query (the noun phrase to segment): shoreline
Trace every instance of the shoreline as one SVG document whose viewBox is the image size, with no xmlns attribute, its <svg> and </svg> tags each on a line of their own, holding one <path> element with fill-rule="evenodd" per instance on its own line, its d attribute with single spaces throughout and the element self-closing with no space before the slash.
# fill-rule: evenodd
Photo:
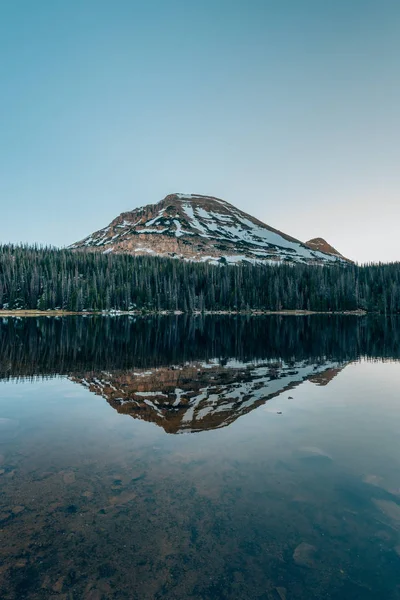
<svg viewBox="0 0 400 600">
<path fill-rule="evenodd" d="M 50 310 L 43 311 L 39 310 L 6 310 L 0 309 L 0 317 L 49 317 L 82 316 L 148 316 L 152 315 L 165 316 L 172 316 L 189 315 L 193 316 L 208 315 L 235 316 L 239 315 L 248 316 L 260 316 L 273 315 L 292 316 L 329 315 L 348 315 L 363 316 L 377 313 L 369 313 L 363 310 L 349 311 L 320 311 L 298 310 L 281 310 L 277 311 L 263 310 L 227 311 L 194 311 L 190 312 L 161 310 L 161 311 L 76 311 Z"/>
</svg>

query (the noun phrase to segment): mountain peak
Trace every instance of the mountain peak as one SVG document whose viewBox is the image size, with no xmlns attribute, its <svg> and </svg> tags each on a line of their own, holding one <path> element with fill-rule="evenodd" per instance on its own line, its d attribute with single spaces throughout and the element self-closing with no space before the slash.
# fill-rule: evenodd
<svg viewBox="0 0 400 600">
<path fill-rule="evenodd" d="M 316 237 L 306 242 L 306 245 L 312 249 L 336 256 L 340 258 L 350 262 L 349 259 L 347 259 L 340 253 L 322 237 Z"/>
<path fill-rule="evenodd" d="M 212 196 L 193 194 L 174 193 L 168 195 L 156 204 L 149 204 L 131 211 L 122 213 L 107 226 L 69 247 L 75 250 L 95 251 L 105 253 L 120 253 L 136 255 L 149 254 L 201 262 L 219 263 L 224 262 L 235 264 L 243 261 L 255 264 L 264 263 L 290 262 L 318 264 L 330 263 L 344 260 L 341 255 L 314 248 L 264 223 L 223 200 Z"/>
</svg>

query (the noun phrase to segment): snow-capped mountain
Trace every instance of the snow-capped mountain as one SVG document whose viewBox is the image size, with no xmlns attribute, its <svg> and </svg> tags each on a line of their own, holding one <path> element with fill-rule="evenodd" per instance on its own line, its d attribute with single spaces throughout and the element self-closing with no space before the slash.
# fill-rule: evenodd
<svg viewBox="0 0 400 600">
<path fill-rule="evenodd" d="M 70 376 L 71 380 L 84 386 L 94 393 L 105 398 L 110 405 L 120 413 L 156 424 L 171 434 L 197 432 L 226 427 L 242 416 L 250 412 L 272 398 L 291 391 L 306 380 L 319 385 L 326 385 L 348 364 L 335 361 L 324 361 L 316 363 L 307 360 L 293 361 L 289 364 L 279 360 L 243 362 L 233 359 L 223 361 L 212 359 L 206 362 L 197 361 L 173 366 L 110 372 L 87 372 Z"/>
<path fill-rule="evenodd" d="M 221 263 L 236 263 L 244 261 L 252 263 L 273 263 L 285 261 L 290 262 L 317 264 L 345 262 L 342 256 L 314 248 L 265 224 L 223 200 L 208 196 L 179 194 L 171 194 L 156 204 L 146 206 L 121 214 L 106 227 L 71 245 L 70 249 L 111 253 L 141 255 L 148 254 L 202 262 Z"/>
</svg>

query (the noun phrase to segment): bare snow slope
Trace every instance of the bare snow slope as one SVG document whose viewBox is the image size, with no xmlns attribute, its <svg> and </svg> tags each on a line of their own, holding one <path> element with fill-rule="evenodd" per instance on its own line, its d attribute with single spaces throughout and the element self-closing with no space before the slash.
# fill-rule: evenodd
<svg viewBox="0 0 400 600">
<path fill-rule="evenodd" d="M 299 241 L 267 225 L 220 199 L 199 195 L 171 194 L 156 204 L 148 205 L 120 215 L 107 226 L 69 247 L 73 249 L 111 253 L 139 255 L 148 254 L 216 264 L 222 262 L 234 264 L 244 261 L 252 263 L 267 263 L 288 262 L 317 264 L 346 262 L 340 255 L 333 255 L 311 248 Z"/>
</svg>

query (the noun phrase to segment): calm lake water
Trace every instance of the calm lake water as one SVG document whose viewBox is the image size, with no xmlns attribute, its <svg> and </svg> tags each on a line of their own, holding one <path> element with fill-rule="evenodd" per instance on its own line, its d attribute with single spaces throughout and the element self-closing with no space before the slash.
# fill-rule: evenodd
<svg viewBox="0 0 400 600">
<path fill-rule="evenodd" d="M 96 600 L 154 599 L 223 600 L 400 599 L 400 320 L 345 316 L 188 318 L 183 316 L 154 318 L 94 317 L 3 319 L 0 325 L 0 599 Z"/>
</svg>

